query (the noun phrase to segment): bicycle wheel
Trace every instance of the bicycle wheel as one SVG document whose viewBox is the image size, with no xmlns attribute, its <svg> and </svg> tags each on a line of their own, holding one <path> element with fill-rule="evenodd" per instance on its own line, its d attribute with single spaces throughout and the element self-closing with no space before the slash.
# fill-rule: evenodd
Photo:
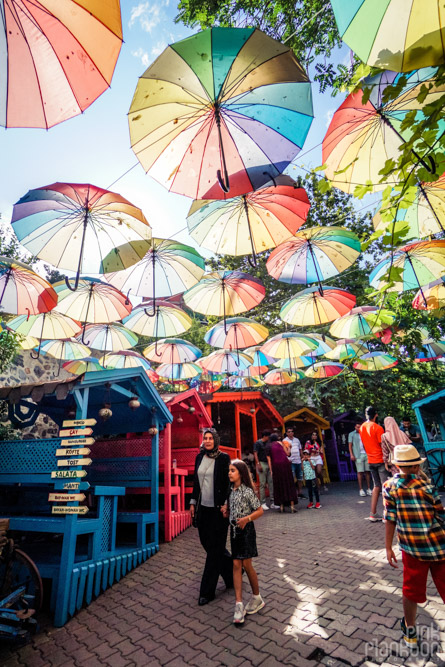
<svg viewBox="0 0 445 667">
<path fill-rule="evenodd" d="M 25 586 L 26 595 L 30 596 L 28 606 L 37 611 L 40 609 L 43 601 L 43 586 L 39 571 L 33 560 L 25 553 L 19 549 L 14 548 L 9 558 L 4 559 L 0 559 L 0 589 L 2 596 L 5 596 L 22 586 Z"/>
<path fill-rule="evenodd" d="M 427 452 L 427 458 L 432 479 L 435 485 L 439 489 L 445 488 L 445 449 L 434 449 Z"/>
</svg>

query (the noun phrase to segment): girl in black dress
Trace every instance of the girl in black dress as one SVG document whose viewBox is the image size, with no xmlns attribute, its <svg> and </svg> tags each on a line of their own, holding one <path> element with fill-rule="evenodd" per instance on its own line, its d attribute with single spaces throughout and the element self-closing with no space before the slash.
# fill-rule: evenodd
<svg viewBox="0 0 445 667">
<path fill-rule="evenodd" d="M 233 577 L 236 600 L 233 622 L 238 625 L 244 623 L 245 614 L 253 614 L 263 608 L 265 604 L 259 592 L 258 578 L 252 562 L 252 558 L 258 556 L 256 541 L 256 534 L 253 522 L 263 514 L 261 504 L 253 489 L 252 479 L 246 464 L 240 460 L 233 460 L 229 467 L 229 479 L 232 484 L 232 490 L 229 497 L 229 512 L 231 547 L 233 562 Z M 246 571 L 252 590 L 252 598 L 245 607 L 242 600 L 242 568 Z"/>
</svg>

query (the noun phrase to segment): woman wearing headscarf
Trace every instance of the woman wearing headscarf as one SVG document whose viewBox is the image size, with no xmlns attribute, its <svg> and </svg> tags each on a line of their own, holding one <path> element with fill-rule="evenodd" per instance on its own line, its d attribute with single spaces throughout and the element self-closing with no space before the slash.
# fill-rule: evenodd
<svg viewBox="0 0 445 667">
<path fill-rule="evenodd" d="M 398 469 L 392 464 L 392 460 L 394 448 L 396 445 L 412 444 L 410 438 L 401 430 L 393 417 L 389 416 L 384 419 L 385 434 L 382 434 L 381 443 L 384 463 L 387 471 L 393 475 L 397 473 Z"/>
<path fill-rule="evenodd" d="M 226 548 L 226 544 L 229 521 L 226 515 L 227 501 L 230 492 L 229 471 L 230 457 L 219 450 L 220 440 L 217 432 L 213 429 L 206 429 L 203 434 L 202 448 L 195 461 L 193 490 L 190 505 L 190 511 L 192 516 L 193 524 L 197 526 L 201 543 L 207 555 L 201 582 L 198 604 L 202 606 L 213 600 L 219 576 L 221 575 L 227 588 L 233 588 L 233 563 L 230 555 Z"/>
<path fill-rule="evenodd" d="M 268 445 L 268 463 L 272 473 L 274 488 L 274 503 L 280 506 L 280 512 L 283 513 L 285 505 L 290 505 L 292 514 L 297 511 L 295 506 L 298 502 L 297 493 L 293 477 L 291 464 L 288 458 L 288 454 L 290 453 L 290 449 L 287 444 L 282 442 L 277 434 L 271 434 Z"/>
</svg>

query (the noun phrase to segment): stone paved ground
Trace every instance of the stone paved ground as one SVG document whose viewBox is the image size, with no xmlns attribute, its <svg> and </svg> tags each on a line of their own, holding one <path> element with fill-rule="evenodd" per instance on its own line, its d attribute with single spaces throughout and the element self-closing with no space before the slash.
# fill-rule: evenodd
<svg viewBox="0 0 445 667">
<path fill-rule="evenodd" d="M 157 555 L 130 573 L 59 630 L 47 625 L 26 647 L 0 650 L 0 663 L 6 667 L 25 665 L 31 667 L 121 667 L 137 665 L 198 665 L 202 667 L 247 665 L 295 665 L 299 667 L 362 665 L 366 667 L 395 665 L 420 666 L 445 665 L 445 608 L 433 587 L 429 589 L 427 604 L 422 607 L 419 622 L 424 639 L 420 656 L 409 656 L 401 645 L 398 627 L 401 614 L 401 570 L 392 570 L 384 561 L 384 526 L 366 521 L 369 501 L 358 496 L 355 484 L 331 486 L 331 491 L 322 497 L 323 509 L 318 511 L 301 508 L 297 515 L 282 515 L 270 510 L 257 522 L 259 557 L 257 566 L 266 607 L 256 615 L 247 617 L 244 627 L 236 628 L 231 624 L 234 602 L 233 592 L 220 587 L 215 601 L 204 607 L 197 607 L 200 574 L 203 564 L 203 555 L 195 530 L 191 528 L 168 545 L 163 545 Z"/>
</svg>

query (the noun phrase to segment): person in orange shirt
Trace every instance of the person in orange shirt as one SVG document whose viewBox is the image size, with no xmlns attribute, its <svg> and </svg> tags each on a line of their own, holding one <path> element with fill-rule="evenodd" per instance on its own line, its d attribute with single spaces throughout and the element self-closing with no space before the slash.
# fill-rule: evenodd
<svg viewBox="0 0 445 667">
<path fill-rule="evenodd" d="M 371 509 L 369 519 L 372 522 L 382 521 L 382 516 L 377 513 L 377 505 L 379 497 L 381 493 L 383 483 L 389 477 L 384 462 L 381 441 L 384 430 L 377 422 L 378 414 L 375 408 L 371 406 L 366 409 L 367 421 L 362 424 L 360 428 L 360 436 L 367 455 L 374 486 L 371 498 Z"/>
</svg>

